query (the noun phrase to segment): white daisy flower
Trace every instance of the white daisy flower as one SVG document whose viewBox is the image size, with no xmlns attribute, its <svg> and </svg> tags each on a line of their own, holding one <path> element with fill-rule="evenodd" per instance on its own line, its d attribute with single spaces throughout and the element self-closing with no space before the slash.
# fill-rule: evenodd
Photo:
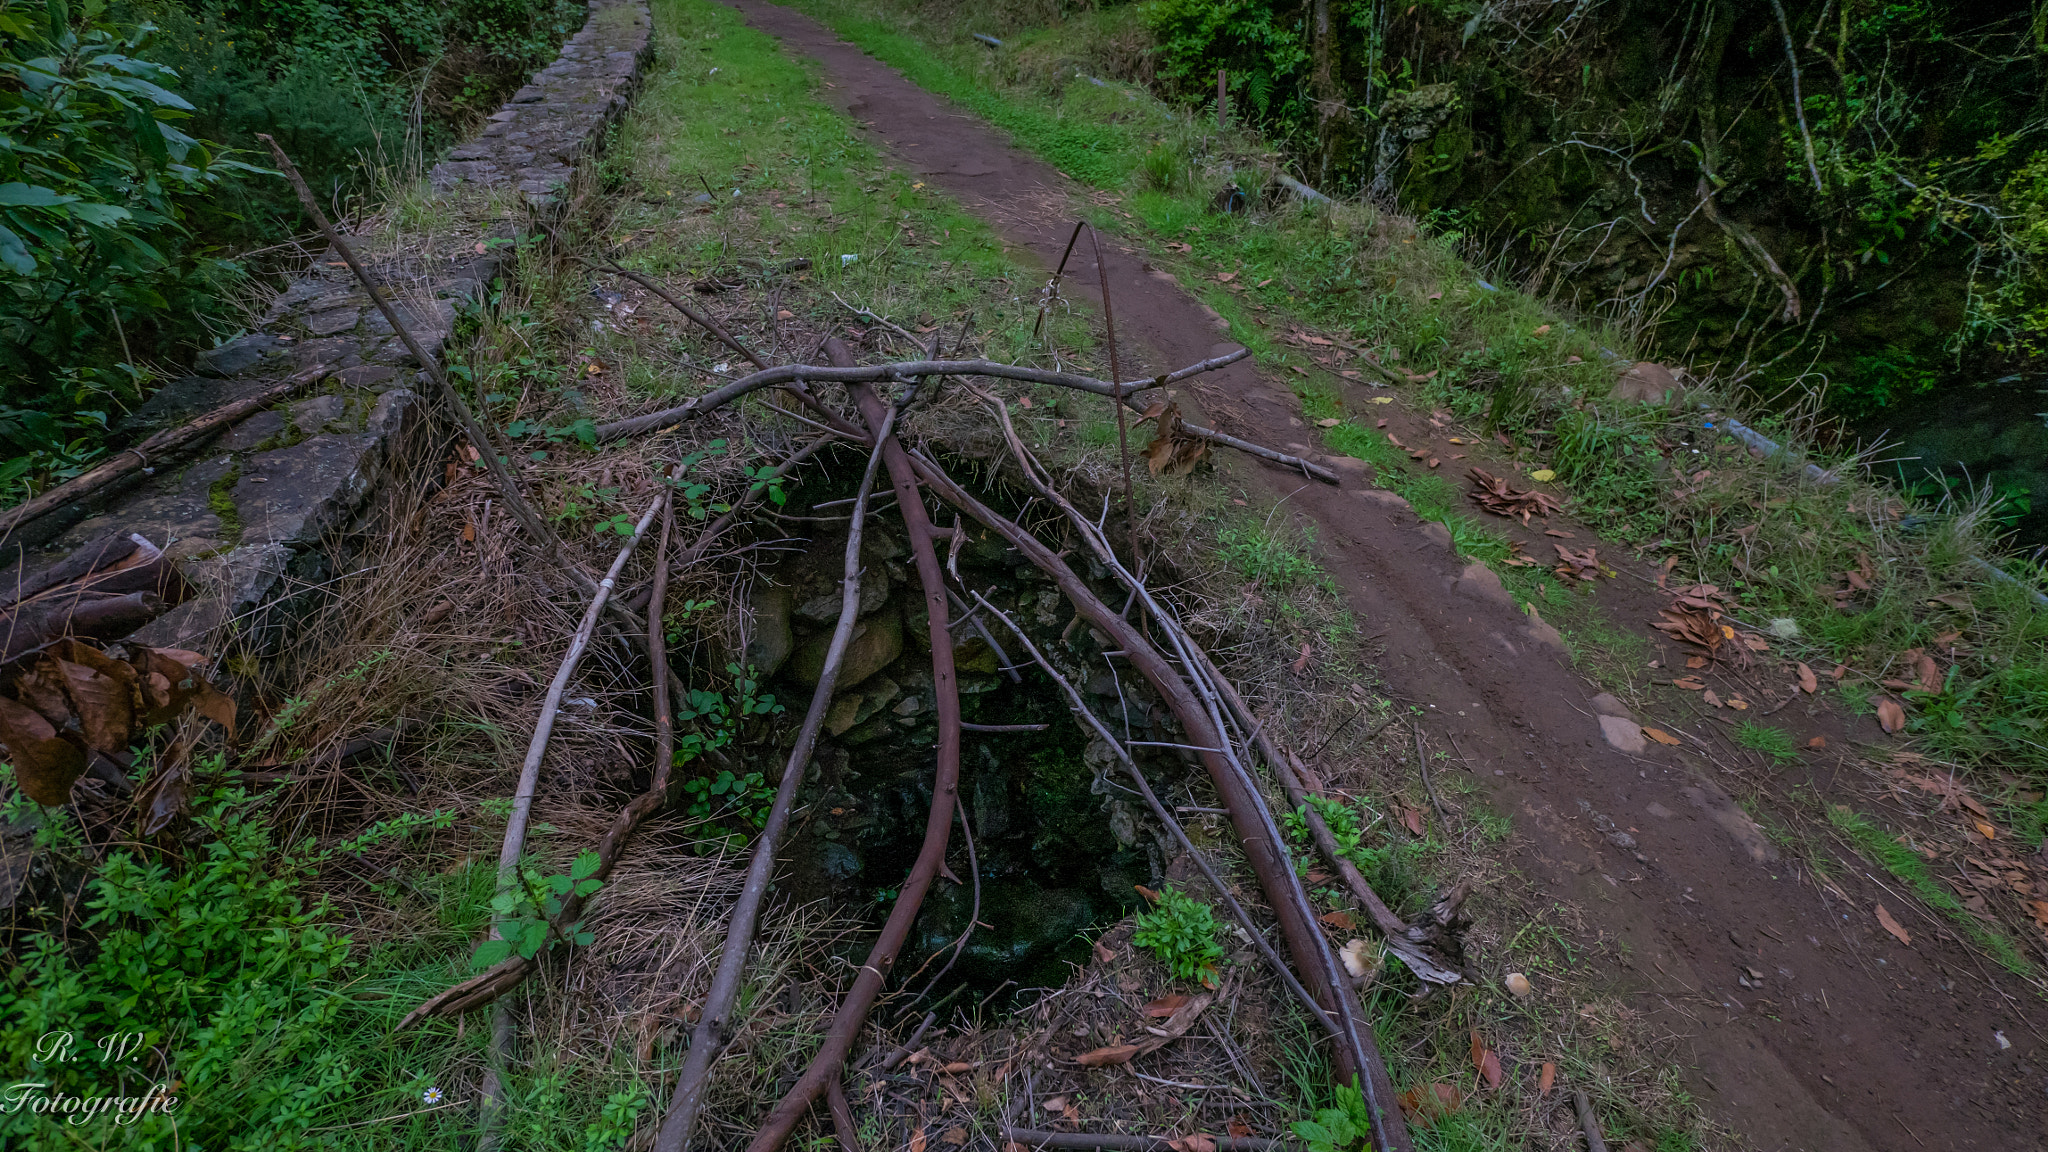
<svg viewBox="0 0 2048 1152">
<path fill-rule="evenodd" d="M 422 1099 L 426 1104 L 431 1105 L 438 1104 L 444 1096 L 438 1087 L 429 1087 L 422 1095 Z"/>
</svg>

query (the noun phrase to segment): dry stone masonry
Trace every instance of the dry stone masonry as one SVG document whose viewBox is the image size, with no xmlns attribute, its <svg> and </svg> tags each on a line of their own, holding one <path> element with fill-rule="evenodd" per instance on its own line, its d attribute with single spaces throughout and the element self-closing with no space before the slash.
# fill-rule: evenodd
<svg viewBox="0 0 2048 1152">
<path fill-rule="evenodd" d="M 292 374 L 323 364 L 331 370 L 294 400 L 252 415 L 180 459 L 154 462 L 128 486 L 44 517 L 16 531 L 1 562 L 17 565 L 6 581 L 40 570 L 91 539 L 110 533 L 139 535 L 170 555 L 199 594 L 142 628 L 133 639 L 152 645 L 203 649 L 229 623 L 259 652 L 275 642 L 290 612 L 273 612 L 334 577 L 334 557 L 374 519 L 376 492 L 396 472 L 429 465 L 433 455 L 425 373 L 338 257 L 330 250 L 272 299 L 255 331 L 199 356 L 191 374 L 165 385 L 116 429 L 134 441 L 271 387 Z M 474 139 L 457 147 L 428 176 L 436 210 L 450 217 L 412 241 L 356 240 L 372 271 L 427 354 L 440 357 L 460 311 L 513 268 L 513 243 L 532 217 L 557 214 L 574 173 L 626 107 L 651 53 L 651 22 L 644 0 L 590 0 L 587 22 Z"/>
</svg>

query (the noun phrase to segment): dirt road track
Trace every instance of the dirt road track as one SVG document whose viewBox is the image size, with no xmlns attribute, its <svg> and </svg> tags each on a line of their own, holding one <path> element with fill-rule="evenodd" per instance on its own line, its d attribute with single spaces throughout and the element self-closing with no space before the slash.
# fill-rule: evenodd
<svg viewBox="0 0 2048 1152">
<path fill-rule="evenodd" d="M 1759 1149 L 2010 1150 L 2048 1148 L 2048 1085 L 2039 1066 L 2048 1053 L 2023 1018 L 2037 1015 L 2030 993 L 2005 991 L 1926 919 L 1912 919 L 1914 946 L 1902 947 L 1876 929 L 1871 912 L 1884 893 L 1862 876 L 1837 877 L 1846 900 L 1822 891 L 1739 811 L 1699 757 L 1659 747 L 1629 756 L 1603 741 L 1590 686 L 1482 569 L 1463 570 L 1441 531 L 1356 478 L 1337 489 L 1250 461 L 1230 466 L 1315 520 L 1329 565 L 1367 633 L 1382 632 L 1380 666 L 1395 695 L 1431 710 L 1435 731 L 1453 733 L 1496 810 L 1512 814 L 1522 847 L 1514 864 L 1541 890 L 1575 901 L 1626 958 L 1607 978 L 1617 994 L 1687 1040 L 1691 1087 L 1715 1117 Z M 920 88 L 801 13 L 757 0 L 729 0 L 750 24 L 818 62 L 836 87 L 823 94 L 865 125 L 897 163 L 954 196 L 1049 268 L 1067 239 L 1083 189 L 1005 141 L 999 132 Z M 1182 365 L 1234 346 L 1211 312 L 1121 244 L 1109 245 L 1108 268 L 1125 355 L 1148 358 L 1150 370 Z M 1271 445 L 1307 439 L 1293 395 L 1245 361 L 1206 379 L 1196 396 L 1219 428 Z M 1648 620 L 1657 607 L 1646 591 L 1616 589 L 1618 618 Z M 1096 272 L 1084 244 L 1075 254 L 1067 292 L 1092 295 Z M 1744 988 L 1745 968 L 1764 973 Z M 2015 1047 L 1998 1049 L 1998 1029 Z"/>
</svg>

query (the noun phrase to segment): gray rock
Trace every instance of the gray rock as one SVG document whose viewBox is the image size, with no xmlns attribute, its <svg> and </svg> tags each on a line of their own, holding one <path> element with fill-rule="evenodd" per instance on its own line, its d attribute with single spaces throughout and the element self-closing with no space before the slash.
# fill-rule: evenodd
<svg viewBox="0 0 2048 1152">
<path fill-rule="evenodd" d="M 274 410 L 263 410 L 234 425 L 215 445 L 218 450 L 231 453 L 246 452 L 283 431 L 286 426 L 285 416 Z"/>
<path fill-rule="evenodd" d="M 221 377 L 237 375 L 248 370 L 267 358 L 280 356 L 288 346 L 269 333 L 255 333 L 237 339 L 219 347 L 201 352 L 196 358 L 195 369 L 202 375 Z"/>
<path fill-rule="evenodd" d="M 855 687 L 895 660 L 902 650 L 902 632 L 900 620 L 893 612 L 880 613 L 857 624 L 854 636 L 843 657 L 838 684 L 847 687 Z M 802 644 L 791 657 L 790 668 L 796 679 L 805 684 L 815 686 L 820 679 L 831 633 L 821 633 Z"/>
<path fill-rule="evenodd" d="M 290 406 L 290 417 L 292 425 L 303 435 L 310 436 L 326 430 L 328 426 L 340 420 L 345 415 L 346 403 L 344 397 L 328 394 L 307 399 Z"/>
<path fill-rule="evenodd" d="M 1609 693 L 1603 692 L 1592 698 L 1590 702 L 1595 712 L 1600 715 L 1633 720 L 1632 712 L 1616 697 Z"/>
<path fill-rule="evenodd" d="M 1603 736 L 1610 745 L 1621 751 L 1633 754 L 1639 754 L 1647 750 L 1646 738 L 1641 728 L 1632 720 L 1614 715 L 1602 715 L 1598 717 Z"/>
<path fill-rule="evenodd" d="M 305 318 L 304 325 L 309 334 L 316 338 L 329 337 L 352 331 L 360 322 L 362 313 L 359 307 L 346 307 L 312 314 Z"/>
<path fill-rule="evenodd" d="M 321 434 L 294 446 L 253 455 L 245 460 L 243 474 L 231 493 L 241 519 L 244 543 L 313 544 L 326 532 L 340 527 L 364 501 L 383 475 L 386 435 L 371 432 L 353 435 Z"/>
<path fill-rule="evenodd" d="M 743 649 L 744 659 L 756 669 L 762 679 L 772 676 L 788 658 L 795 646 L 791 625 L 791 593 L 787 587 L 757 585 L 749 599 L 753 624 Z"/>
</svg>

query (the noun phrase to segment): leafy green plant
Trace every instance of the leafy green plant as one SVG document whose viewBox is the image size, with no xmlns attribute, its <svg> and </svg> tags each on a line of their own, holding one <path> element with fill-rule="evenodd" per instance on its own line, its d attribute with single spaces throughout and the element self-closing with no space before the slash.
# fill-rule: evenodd
<svg viewBox="0 0 2048 1152">
<path fill-rule="evenodd" d="M 1217 938 L 1219 927 L 1210 905 L 1185 894 L 1169 883 L 1159 891 L 1154 908 L 1135 917 L 1136 930 L 1132 938 L 1134 944 L 1150 951 L 1176 978 L 1196 980 L 1213 987 L 1216 981 L 1215 969 L 1226 953 Z"/>
<path fill-rule="evenodd" d="M 553 924 L 570 897 L 587 898 L 601 889 L 603 883 L 593 877 L 602 861 L 595 849 L 579 854 L 566 874 L 545 875 L 523 866 L 516 871 L 516 884 L 493 897 L 492 908 L 499 918 L 498 937 L 484 942 L 471 957 L 471 966 L 476 969 L 489 968 L 515 953 L 530 960 L 543 949 L 560 942 L 587 946 L 595 937 L 583 929 L 580 921 L 557 928 Z"/>
<path fill-rule="evenodd" d="M 345 991 L 366 973 L 366 963 L 331 923 L 333 908 L 323 899 L 307 904 L 303 887 L 320 866 L 452 821 L 453 812 L 413 814 L 380 824 L 322 850 L 310 839 L 286 850 L 275 846 L 265 816 L 266 800 L 223 788 L 195 799 L 192 838 L 175 856 L 140 847 L 114 849 L 84 889 L 85 920 L 63 932 L 28 929 L 0 979 L 0 1049 L 17 1056 L 19 1077 L 82 1098 L 107 1094 L 120 1082 L 135 1089 L 157 1080 L 182 1082 L 181 1095 L 203 1103 L 172 1115 L 146 1114 L 119 1129 L 123 1147 L 292 1148 L 350 1098 L 375 1089 L 359 1056 L 334 1045 L 333 1039 L 361 1027 L 365 1007 Z M 95 1059 L 65 1061 L 44 1038 L 63 1032 L 82 1038 L 138 1034 L 165 1066 L 104 1066 Z M 0 1144 L 33 1152 L 73 1147 L 76 1130 L 23 1108 L 0 1113 Z"/>
<path fill-rule="evenodd" d="M 1335 1106 L 1317 1110 L 1312 1119 L 1295 1121 L 1290 1129 L 1305 1141 L 1310 1152 L 1342 1152 L 1368 1140 L 1371 1131 L 1372 1115 L 1355 1078 L 1352 1084 L 1338 1087 L 1334 1093 Z"/>
<path fill-rule="evenodd" d="M 1293 544 L 1277 535 L 1263 525 L 1224 528 L 1218 535 L 1225 559 L 1248 580 L 1265 584 L 1277 589 L 1286 589 L 1323 578 L 1323 571 L 1316 562 Z"/>
<path fill-rule="evenodd" d="M 94 455 L 111 407 L 139 399 L 144 376 L 130 342 L 165 328 L 192 336 L 194 310 L 213 310 L 221 287 L 240 270 L 194 243 L 187 220 L 196 204 L 257 170 L 179 128 L 194 106 L 171 89 L 180 81 L 176 72 L 147 58 L 153 27 L 118 27 L 106 19 L 103 2 L 0 0 L 0 398 L 7 403 L 0 430 L 15 452 L 0 475 L 40 486 L 74 473 Z"/>
</svg>

